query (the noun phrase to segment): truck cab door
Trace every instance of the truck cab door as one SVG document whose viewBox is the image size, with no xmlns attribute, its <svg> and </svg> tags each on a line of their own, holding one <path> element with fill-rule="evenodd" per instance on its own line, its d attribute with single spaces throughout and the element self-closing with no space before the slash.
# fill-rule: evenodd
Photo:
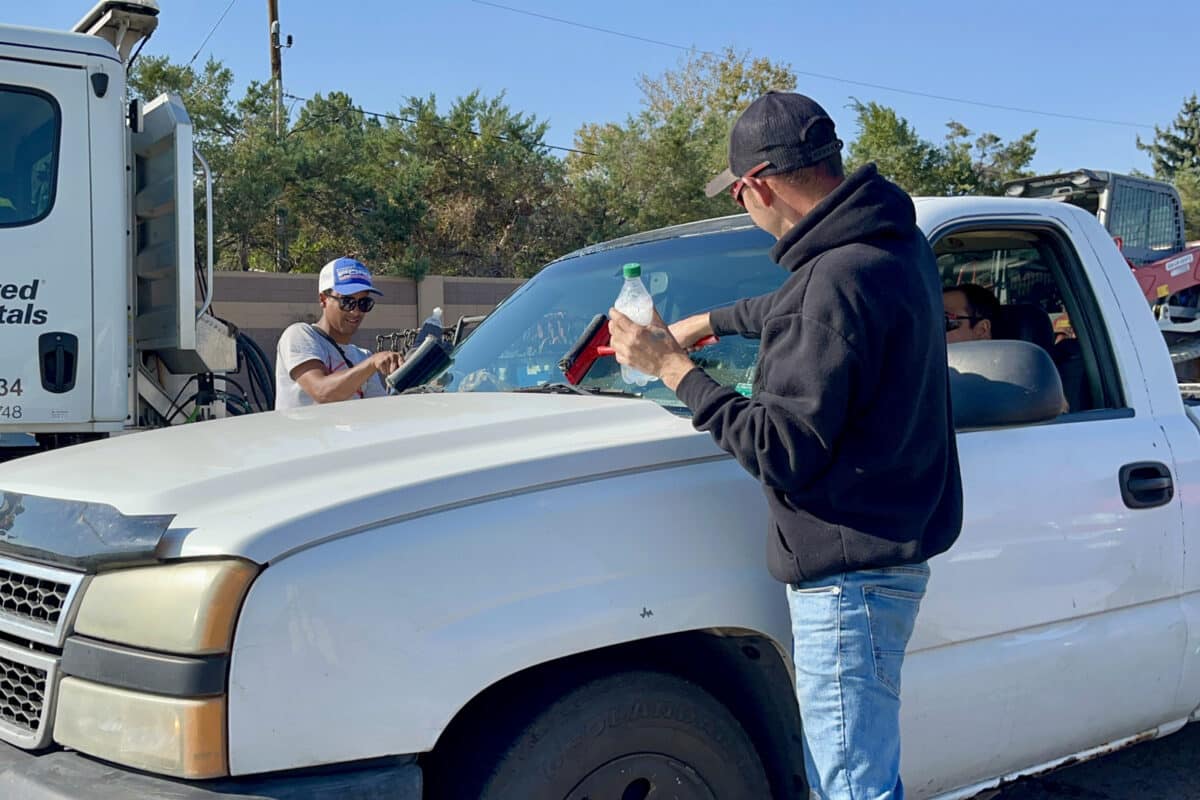
<svg viewBox="0 0 1200 800">
<path fill-rule="evenodd" d="M 81 68 L 0 58 L 0 431 L 52 432 L 92 421 L 92 247 L 87 71 Z"/>
<path fill-rule="evenodd" d="M 959 219 L 931 236 L 945 288 L 974 283 L 992 291 L 1001 303 L 991 326 L 996 338 L 1024 339 L 1049 351 L 1065 383 L 1079 376 L 1074 405 L 1052 422 L 958 431 L 958 442 L 964 489 L 964 524 L 958 543 L 931 562 L 932 579 L 912 638 L 904 679 L 905 767 L 909 775 L 938 776 L 921 793 L 930 795 L 1010 774 L 1139 734 L 1185 716 L 1176 699 L 1188 637 L 1179 598 L 1182 582 L 1182 514 L 1171 448 L 1145 388 L 1144 373 L 1121 311 L 1123 306 L 1091 252 L 1075 209 L 1063 208 L 1033 217 Z M 1015 318 L 1029 324 L 1005 328 Z"/>
</svg>

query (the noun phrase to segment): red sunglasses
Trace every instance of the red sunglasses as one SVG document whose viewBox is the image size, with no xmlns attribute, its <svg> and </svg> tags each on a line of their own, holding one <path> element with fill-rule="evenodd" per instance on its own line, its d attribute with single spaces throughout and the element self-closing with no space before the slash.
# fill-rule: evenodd
<svg viewBox="0 0 1200 800">
<path fill-rule="evenodd" d="M 730 188 L 730 192 L 733 199 L 737 204 L 744 208 L 746 208 L 741 196 L 746 186 L 744 178 L 753 177 L 763 170 L 770 166 L 770 162 L 764 161 L 754 167 L 743 176 L 734 182 Z"/>
</svg>

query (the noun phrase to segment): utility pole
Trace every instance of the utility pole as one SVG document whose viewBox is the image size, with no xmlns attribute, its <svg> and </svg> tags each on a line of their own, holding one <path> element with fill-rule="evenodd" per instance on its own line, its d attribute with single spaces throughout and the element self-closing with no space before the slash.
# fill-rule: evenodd
<svg viewBox="0 0 1200 800">
<path fill-rule="evenodd" d="M 270 63 L 275 103 L 275 131 L 277 138 L 282 135 L 282 73 L 280 27 L 277 0 L 268 0 Z"/>
<path fill-rule="evenodd" d="M 282 65 L 281 53 L 282 47 L 278 9 L 278 0 L 268 0 L 270 63 L 274 96 L 274 122 L 277 145 L 282 138 L 283 128 Z M 278 204 L 275 209 L 275 268 L 277 272 L 289 272 L 285 226 L 286 210 Z"/>
</svg>

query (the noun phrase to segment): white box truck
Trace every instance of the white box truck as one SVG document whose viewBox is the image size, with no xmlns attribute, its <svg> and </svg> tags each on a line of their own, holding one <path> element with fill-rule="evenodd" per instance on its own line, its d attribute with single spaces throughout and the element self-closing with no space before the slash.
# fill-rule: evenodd
<svg viewBox="0 0 1200 800">
<path fill-rule="evenodd" d="M 0 25 L 0 438 L 0 444 L 35 444 L 44 448 L 185 419 L 176 396 L 190 380 L 197 383 L 196 416 L 223 416 L 213 376 L 237 368 L 236 334 L 209 313 L 212 282 L 211 223 L 204 267 L 197 270 L 194 220 L 195 162 L 200 164 L 211 197 L 211 177 L 193 145 L 190 119 L 178 96 L 164 95 L 144 105 L 126 97 L 126 73 L 132 57 L 158 24 L 155 0 L 99 2 L 69 33 Z"/>
</svg>

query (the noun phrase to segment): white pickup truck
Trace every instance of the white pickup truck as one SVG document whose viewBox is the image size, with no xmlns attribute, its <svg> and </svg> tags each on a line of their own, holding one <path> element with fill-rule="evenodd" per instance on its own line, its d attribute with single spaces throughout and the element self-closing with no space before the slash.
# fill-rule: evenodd
<svg viewBox="0 0 1200 800">
<path fill-rule="evenodd" d="M 765 255 L 772 241 L 741 216 L 669 228 L 589 248 L 557 260 L 503 303 L 427 382 L 400 396 L 188 425 L 73 447 L 0 465 L 0 797 L 47 798 L 635 798 L 805 798 L 785 592 L 765 572 L 765 505 L 756 482 L 700 432 L 661 383 L 628 397 L 612 359 L 599 362 L 579 388 L 566 387 L 556 362 L 618 292 L 622 263 L 636 261 L 667 320 L 770 290 L 786 277 Z M 1128 266 L 1103 228 L 1084 211 L 1045 200 L 958 198 L 916 202 L 947 286 L 970 281 L 992 286 L 1004 304 L 994 326 L 1000 341 L 950 347 L 966 518 L 959 543 L 937 559 L 904 669 L 904 774 L 911 798 L 965 798 L 1012 778 L 1173 732 L 1195 717 L 1200 703 L 1200 431 L 1178 388 L 1166 347 Z M 712 375 L 752 396 L 757 342 L 730 336 L 695 355 Z M 1055 341 L 1053 322 L 1068 318 L 1073 336 Z"/>
</svg>

